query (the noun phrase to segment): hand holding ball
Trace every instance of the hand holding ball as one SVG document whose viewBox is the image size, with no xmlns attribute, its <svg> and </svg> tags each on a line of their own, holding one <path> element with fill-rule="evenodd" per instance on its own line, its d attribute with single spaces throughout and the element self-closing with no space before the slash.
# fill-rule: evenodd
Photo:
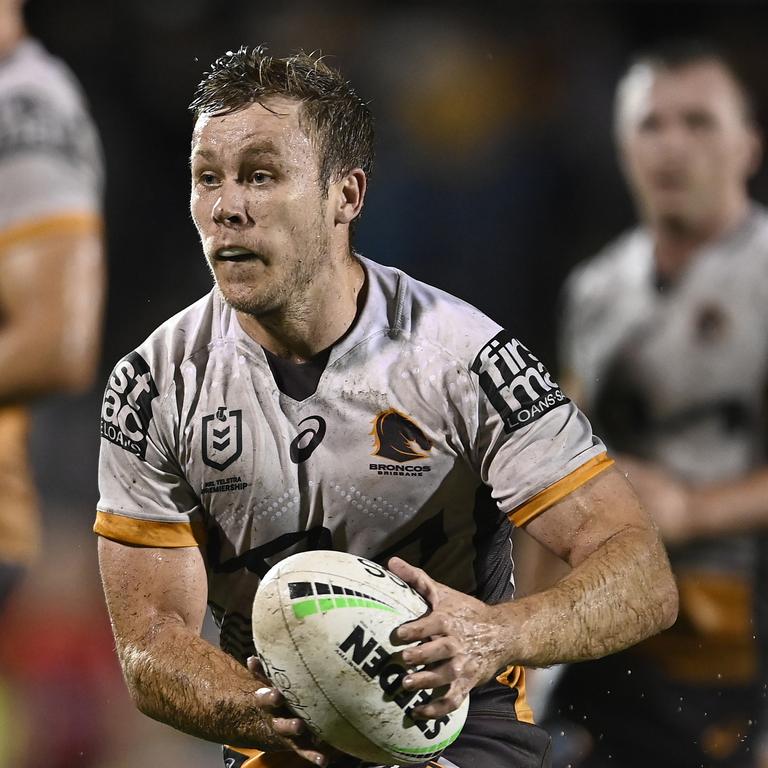
<svg viewBox="0 0 768 768">
<path fill-rule="evenodd" d="M 405 691 L 401 681 L 412 669 L 405 665 L 400 654 L 407 646 L 392 643 L 392 632 L 401 624 L 421 617 L 429 608 L 424 599 L 400 578 L 375 563 L 343 552 L 317 551 L 293 555 L 280 562 L 266 574 L 255 597 L 252 616 L 254 644 L 266 674 L 283 695 L 290 707 L 318 737 L 341 751 L 369 761 L 383 764 L 424 762 L 435 757 L 457 738 L 466 719 L 468 699 L 455 711 L 435 720 L 421 720 L 411 717 L 414 708 L 431 700 L 433 691 Z"/>
</svg>

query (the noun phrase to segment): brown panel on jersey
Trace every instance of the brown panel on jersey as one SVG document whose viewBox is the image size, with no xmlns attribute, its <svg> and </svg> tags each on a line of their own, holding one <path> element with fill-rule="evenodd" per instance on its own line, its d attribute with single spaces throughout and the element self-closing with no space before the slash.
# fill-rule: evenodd
<svg viewBox="0 0 768 768">
<path fill-rule="evenodd" d="M 206 540 L 206 532 L 202 523 L 192 523 L 182 522 L 174 523 L 140 520 L 117 514 L 97 511 L 96 521 L 93 527 L 94 532 L 104 537 L 121 543 L 152 547 L 166 547 L 170 548 L 203 546 Z"/>
<path fill-rule="evenodd" d="M 744 684 L 753 681 L 757 673 L 757 646 L 751 625 L 752 609 L 751 589 L 747 581 L 735 575 L 719 573 L 691 572 L 677 575 L 680 603 L 678 621 L 668 630 L 639 644 L 635 650 L 656 660 L 670 679 L 691 683 Z"/>
<path fill-rule="evenodd" d="M 524 525 L 539 514 L 555 504 L 582 485 L 613 465 L 614 461 L 605 452 L 594 457 L 552 485 L 535 495 L 525 503 L 508 514 L 510 521 L 517 527 Z"/>
<path fill-rule="evenodd" d="M 526 689 L 525 669 L 520 666 L 510 666 L 502 673 L 496 677 L 496 681 L 511 688 L 516 688 L 518 693 L 514 706 L 516 715 L 518 721 L 534 724 L 534 719 L 533 712 L 527 700 Z"/>
</svg>

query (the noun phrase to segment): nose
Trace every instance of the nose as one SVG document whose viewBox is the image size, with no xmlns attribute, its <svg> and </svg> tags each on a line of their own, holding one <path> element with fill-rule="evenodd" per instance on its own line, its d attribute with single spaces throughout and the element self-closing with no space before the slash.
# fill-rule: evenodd
<svg viewBox="0 0 768 768">
<path fill-rule="evenodd" d="M 678 158 L 684 156 L 688 149 L 689 139 L 685 127 L 676 122 L 666 126 L 665 130 L 660 132 L 658 144 L 658 148 L 661 153 L 668 157 Z"/>
<path fill-rule="evenodd" d="M 239 227 L 245 225 L 249 219 L 246 203 L 242 192 L 237 184 L 227 184 L 222 189 L 221 194 L 215 202 L 213 206 L 212 217 L 215 223 L 225 226 L 234 227 Z"/>
</svg>

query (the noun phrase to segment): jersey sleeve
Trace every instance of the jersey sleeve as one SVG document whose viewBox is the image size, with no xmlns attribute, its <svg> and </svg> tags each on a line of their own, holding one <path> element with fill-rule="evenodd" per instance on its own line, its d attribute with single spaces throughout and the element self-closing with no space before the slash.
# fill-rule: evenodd
<svg viewBox="0 0 768 768">
<path fill-rule="evenodd" d="M 101 411 L 101 446 L 99 466 L 99 488 L 100 494 L 94 531 L 107 538 L 127 544 L 157 547 L 178 547 L 199 546 L 206 540 L 201 503 L 180 469 L 173 450 L 176 420 L 173 387 L 164 396 L 159 392 L 148 363 L 140 352 L 133 352 L 118 363 L 108 381 Z"/>
<path fill-rule="evenodd" d="M 482 347 L 472 363 L 471 372 L 476 381 L 478 401 L 476 459 L 482 481 L 491 488 L 494 499 L 513 524 L 520 527 L 614 463 L 607 455 L 605 446 L 593 433 L 587 418 L 565 395 L 539 359 L 506 331 L 501 331 Z"/>
<path fill-rule="evenodd" d="M 102 152 L 95 126 L 76 92 L 53 95 L 45 88 L 34 89 L 18 86 L 0 90 L 0 245 L 15 239 L 43 234 L 97 229 L 101 223 L 103 172 Z"/>
</svg>

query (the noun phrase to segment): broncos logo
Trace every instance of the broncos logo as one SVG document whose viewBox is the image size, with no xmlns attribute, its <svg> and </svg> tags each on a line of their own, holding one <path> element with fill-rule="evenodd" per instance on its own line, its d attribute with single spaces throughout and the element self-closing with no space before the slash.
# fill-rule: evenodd
<svg viewBox="0 0 768 768">
<path fill-rule="evenodd" d="M 410 460 L 427 458 L 432 447 L 432 442 L 412 420 L 394 409 L 390 409 L 380 413 L 376 416 L 371 434 L 375 436 L 375 446 L 372 455 L 378 456 L 398 462 L 405 462 Z"/>
</svg>

